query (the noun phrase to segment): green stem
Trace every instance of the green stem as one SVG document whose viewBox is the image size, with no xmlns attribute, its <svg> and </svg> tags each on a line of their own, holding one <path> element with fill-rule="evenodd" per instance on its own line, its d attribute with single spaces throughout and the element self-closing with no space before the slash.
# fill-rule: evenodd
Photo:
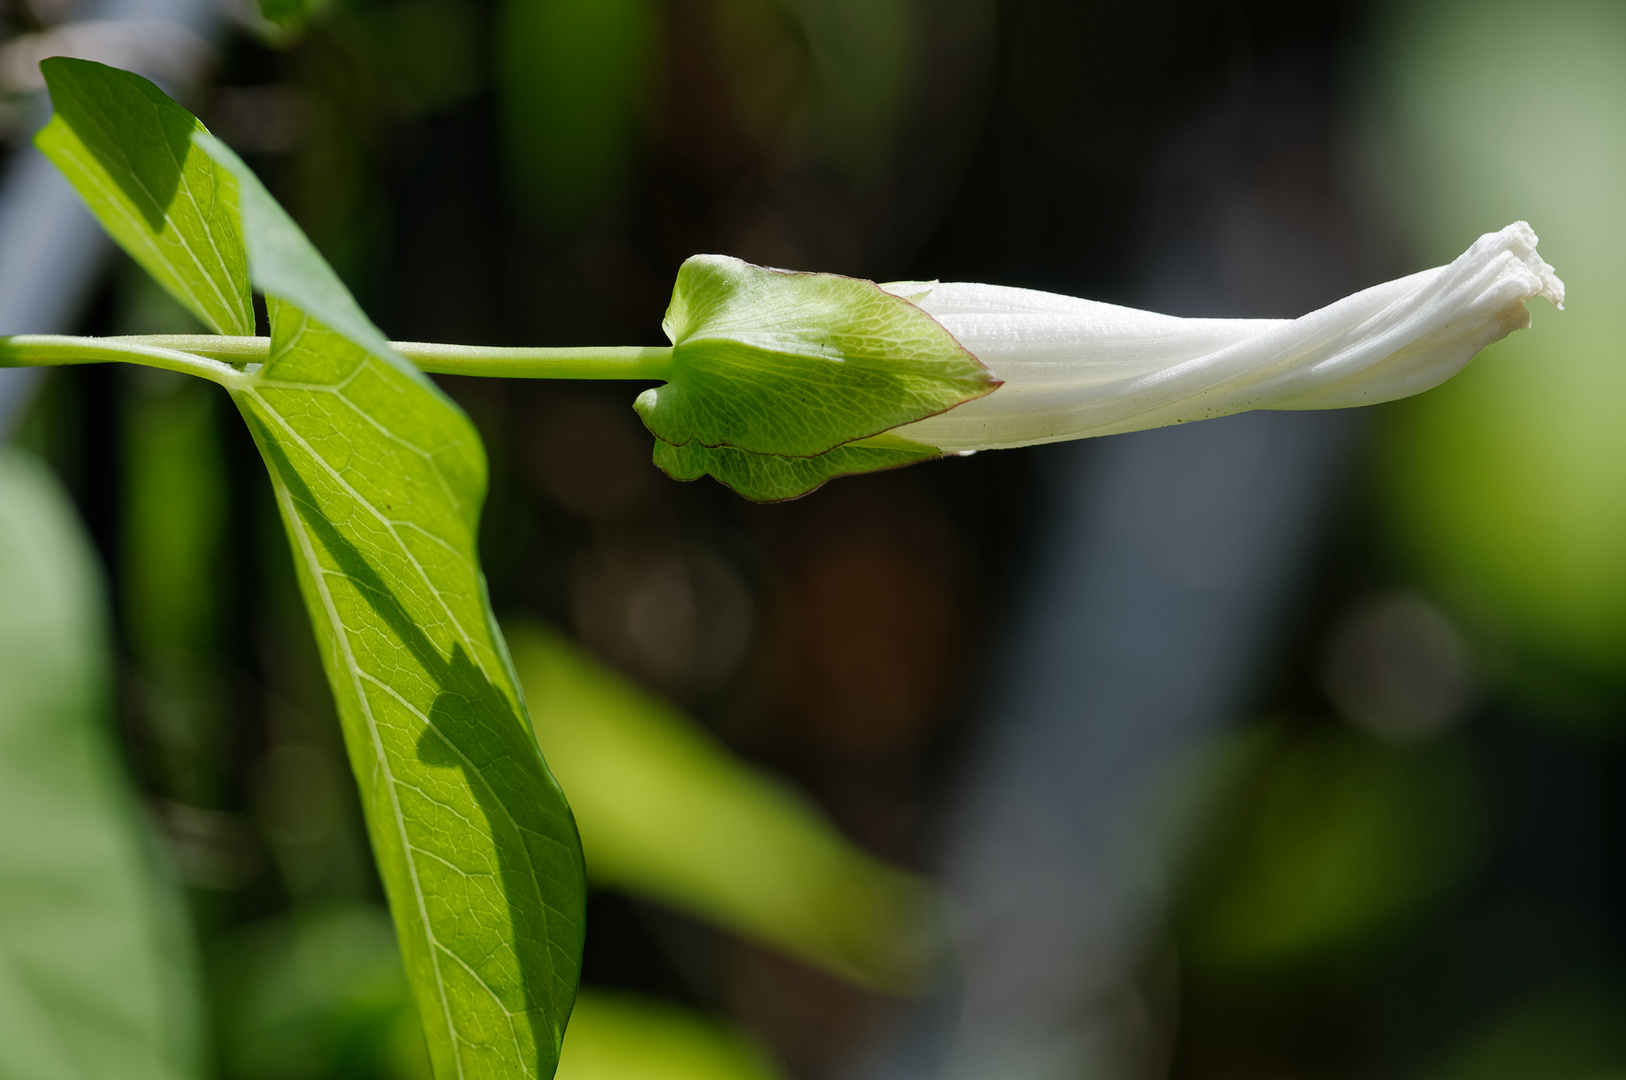
<svg viewBox="0 0 1626 1080">
<path fill-rule="evenodd" d="M 668 380 L 672 370 L 672 351 L 670 347 L 510 348 L 393 341 L 390 346 L 421 369 L 431 373 L 514 378 Z M 237 364 L 266 362 L 269 355 L 269 338 L 205 335 L 153 335 L 103 339 L 107 342 L 185 352 Z"/>
<path fill-rule="evenodd" d="M 148 366 L 186 373 L 230 386 L 241 378 L 241 372 L 234 366 L 162 343 L 166 339 L 112 338 L 101 339 L 58 335 L 17 335 L 0 338 L 0 367 L 51 366 L 85 363 L 138 362 Z"/>
<path fill-rule="evenodd" d="M 409 342 L 391 342 L 391 346 L 421 369 L 431 373 L 520 378 L 650 380 L 663 382 L 672 378 L 672 347 L 615 346 L 568 348 L 500 348 Z"/>
</svg>

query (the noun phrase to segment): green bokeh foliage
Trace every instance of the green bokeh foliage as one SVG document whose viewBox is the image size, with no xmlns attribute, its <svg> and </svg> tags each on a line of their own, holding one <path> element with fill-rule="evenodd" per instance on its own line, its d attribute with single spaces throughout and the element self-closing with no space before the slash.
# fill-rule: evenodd
<svg viewBox="0 0 1626 1080">
<path fill-rule="evenodd" d="M 202 1046 L 191 934 L 178 892 L 161 870 L 118 757 L 110 717 L 110 657 L 101 580 L 92 551 L 61 488 L 37 461 L 19 450 L 0 451 L 0 647 L 0 1075 L 55 1080 L 98 1080 L 109 1075 L 139 1080 L 194 1080 L 201 1075 Z"/>
<path fill-rule="evenodd" d="M 1382 35 L 1393 61 L 1379 76 L 1375 118 L 1396 165 L 1395 198 L 1423 252 L 1443 260 L 1477 234 L 1511 220 L 1527 218 L 1541 237 L 1542 252 L 1569 284 L 1566 312 L 1536 311 L 1541 333 L 1517 334 L 1499 344 L 1445 386 L 1395 407 L 1383 447 L 1382 485 L 1402 550 L 1485 631 L 1511 641 L 1519 657 L 1618 677 L 1626 674 L 1626 431 L 1619 414 L 1626 389 L 1626 19 L 1620 6 L 1570 0 L 1537 6 L 1450 2 L 1393 8 Z M 1517 40 L 1517 75 L 1487 59 Z"/>
</svg>

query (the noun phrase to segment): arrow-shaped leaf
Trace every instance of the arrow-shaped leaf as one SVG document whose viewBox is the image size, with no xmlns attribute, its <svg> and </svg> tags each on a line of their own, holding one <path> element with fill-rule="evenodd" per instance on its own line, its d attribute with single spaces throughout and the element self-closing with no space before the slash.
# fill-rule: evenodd
<svg viewBox="0 0 1626 1080">
<path fill-rule="evenodd" d="M 283 303 L 275 305 L 272 360 L 233 394 L 267 462 L 339 708 L 408 970 L 426 1027 L 437 1077 L 547 1077 L 553 1069 L 576 987 L 583 925 L 583 870 L 575 830 L 564 799 L 526 730 L 527 719 L 486 603 L 473 540 L 486 475 L 480 443 L 466 416 L 387 362 Z"/>
<path fill-rule="evenodd" d="M 437 1077 L 468 1079 L 552 1076 L 579 974 L 585 888 L 580 849 L 570 812 L 537 748 L 501 636 L 494 625 L 477 557 L 476 532 L 486 484 L 484 451 L 469 418 L 388 345 L 307 240 L 234 153 L 196 127 L 185 160 L 229 211 L 205 219 L 211 239 L 246 250 L 253 284 L 266 294 L 272 334 L 269 362 L 240 372 L 220 364 L 215 378 L 230 390 L 267 462 L 318 637 Z M 109 111 L 136 112 L 159 91 L 133 76 L 109 79 L 99 64 L 54 61 L 52 89 L 70 84 Z M 116 238 L 125 205 L 68 173 Z M 162 220 L 173 221 L 174 192 Z"/>
</svg>

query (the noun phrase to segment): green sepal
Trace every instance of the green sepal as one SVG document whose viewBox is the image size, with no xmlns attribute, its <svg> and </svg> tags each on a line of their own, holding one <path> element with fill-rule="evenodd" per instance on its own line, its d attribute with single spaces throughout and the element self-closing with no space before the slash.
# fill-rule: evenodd
<svg viewBox="0 0 1626 1080">
<path fill-rule="evenodd" d="M 683 262 L 662 328 L 674 345 L 671 381 L 641 394 L 634 405 L 651 432 L 668 444 L 734 448 L 751 453 L 806 457 L 930 416 L 991 392 L 1001 383 L 936 320 L 908 301 L 868 281 L 828 274 L 796 273 L 764 268 L 725 256 L 700 255 Z"/>
<path fill-rule="evenodd" d="M 675 480 L 688 481 L 709 475 L 746 498 L 760 502 L 786 501 L 808 494 L 830 480 L 838 477 L 895 468 L 941 457 L 939 449 L 890 434 L 883 434 L 841 445 L 825 453 L 810 457 L 792 457 L 752 453 L 731 447 L 706 447 L 695 441 L 680 446 L 656 439 L 653 462 Z"/>
<path fill-rule="evenodd" d="M 38 149 L 60 169 L 107 231 L 155 280 L 210 329 L 220 334 L 253 335 L 255 330 L 247 255 L 237 223 L 235 182 L 192 140 L 207 131 L 199 121 L 147 80 L 129 72 L 87 60 L 53 56 L 40 63 L 54 106 L 53 118 L 34 137 Z"/>
</svg>

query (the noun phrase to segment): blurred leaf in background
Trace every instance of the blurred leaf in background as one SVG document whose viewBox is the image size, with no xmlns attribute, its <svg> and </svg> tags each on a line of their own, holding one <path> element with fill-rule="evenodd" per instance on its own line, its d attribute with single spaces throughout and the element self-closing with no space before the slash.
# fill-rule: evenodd
<svg viewBox="0 0 1626 1080">
<path fill-rule="evenodd" d="M 151 772 L 161 795 L 200 807 L 219 808 L 224 795 L 219 756 L 229 740 L 221 656 L 221 621 L 231 608 L 233 581 L 224 550 L 232 504 L 215 390 L 200 381 L 171 372 L 131 367 L 120 372 L 120 481 L 119 564 L 120 620 L 133 669 L 129 687 L 138 716 L 141 766 Z M 198 333 L 202 328 L 195 317 L 145 273 L 127 263 L 119 280 L 119 333 Z M 220 865 L 202 876 L 223 880 L 234 877 Z"/>
<path fill-rule="evenodd" d="M 543 750 L 569 795 L 582 836 L 590 881 L 657 899 L 862 984 L 894 992 L 915 990 L 927 973 L 937 927 L 932 895 L 924 883 L 859 851 L 789 790 L 740 763 L 693 722 L 612 672 L 556 633 L 532 623 L 509 628 L 509 641 Z"/>
<path fill-rule="evenodd" d="M 1247 733 L 1234 775 L 1232 814 L 1219 843 L 1211 849 L 1187 929 L 1190 959 L 1212 969 L 1235 971 L 1322 957 L 1405 925 L 1461 881 L 1476 852 L 1476 805 L 1469 764 L 1453 745 L 1388 746 L 1343 729 L 1294 734 L 1278 725 Z"/>
<path fill-rule="evenodd" d="M 158 744 L 145 759 L 159 775 L 163 795 L 200 807 L 217 807 L 223 796 L 218 758 L 225 738 L 225 704 L 218 663 L 221 613 L 227 608 L 230 579 L 223 551 L 230 499 L 216 392 L 203 381 L 169 372 L 131 367 L 123 375 L 121 465 L 124 473 L 119 542 L 121 609 L 127 645 L 135 667 L 133 689 L 143 721 L 140 729 Z M 173 300 L 132 267 L 121 298 L 120 329 L 129 333 L 196 333 L 196 322 Z"/>
<path fill-rule="evenodd" d="M 115 753 L 109 716 L 110 662 L 99 572 L 80 527 L 55 481 L 28 454 L 0 451 L 0 701 L 0 1075 L 75 1080 L 116 1076 L 133 1080 L 188 1080 L 200 1076 L 201 1041 L 191 933 L 178 893 L 162 875 Z"/>
<path fill-rule="evenodd" d="M 1582 984 L 1544 988 L 1519 1001 L 1446 1052 L 1434 1066 L 1423 1071 L 1420 1080 L 1618 1080 L 1626 1075 L 1626 1026 L 1621 1019 L 1626 1013 L 1626 995 L 1617 987 L 1599 984 Z"/>
<path fill-rule="evenodd" d="M 238 1080 L 429 1080 L 429 1063 L 388 911 L 381 906 L 364 904 L 305 905 L 285 915 L 239 928 L 218 941 L 211 961 L 218 993 L 218 1040 L 225 1077 Z"/>
<path fill-rule="evenodd" d="M 530 220 L 552 234 L 566 234 L 604 206 L 623 187 L 637 141 L 639 112 L 656 79 L 657 7 L 651 0 L 502 0 L 497 19 L 499 99 L 511 189 L 517 204 Z"/>
<path fill-rule="evenodd" d="M 1506 634 L 1526 661 L 1626 675 L 1626 425 L 1620 418 L 1626 395 L 1626 84 L 1626 6 L 1571 0 L 1535 5 L 1437 0 L 1393 6 L 1379 36 L 1380 54 L 1389 60 L 1377 79 L 1380 139 L 1387 140 L 1394 194 L 1425 260 L 1441 261 L 1474 236 L 1506 220 L 1528 219 L 1572 286 L 1565 313 L 1538 312 L 1542 333 L 1516 336 L 1494 347 L 1450 384 L 1397 407 L 1384 451 L 1383 483 L 1404 551 L 1484 630 Z"/>
<path fill-rule="evenodd" d="M 791 156 L 830 164 L 851 181 L 866 182 L 886 167 L 921 74 L 922 8 L 909 0 L 719 0 L 712 7 L 712 37 L 734 112 L 753 136 Z"/>
<path fill-rule="evenodd" d="M 261 16 L 281 33 L 273 36 L 279 38 L 283 34 L 296 32 L 326 5 L 326 0 L 257 0 Z"/>
<path fill-rule="evenodd" d="M 790 164 L 824 166 L 859 187 L 876 180 L 889 167 L 920 80 L 924 15 L 911 0 L 718 0 L 684 9 L 699 25 L 671 30 L 680 50 L 697 33 L 725 97 L 719 103 L 767 153 L 772 168 Z M 500 101 L 511 190 L 528 217 L 552 235 L 568 235 L 622 192 L 646 127 L 660 114 L 670 40 L 660 6 L 648 0 L 505 0 L 498 15 Z M 749 162 L 715 132 L 682 122 L 665 137 L 682 144 L 668 148 L 710 170 L 738 170 Z M 679 78 L 691 83 L 698 72 L 683 71 Z"/>
<path fill-rule="evenodd" d="M 810 74 L 808 90 L 795 119 L 801 136 L 818 156 L 841 169 L 850 179 L 868 181 L 886 167 L 919 77 L 923 8 L 910 0 L 778 0 L 794 17 L 806 41 Z"/>
<path fill-rule="evenodd" d="M 374 905 L 344 904 L 309 907 L 241 928 L 218 943 L 213 963 L 219 988 L 219 1039 L 226 1080 L 429 1080 L 429 1065 L 387 910 Z M 759 1048 L 728 1026 L 691 1010 L 636 997 L 585 991 L 579 996 L 565 1040 L 556 1080 L 779 1080 L 780 1072 Z"/>
<path fill-rule="evenodd" d="M 360 33 L 353 33 L 350 43 L 377 67 L 370 75 L 382 90 L 394 90 L 403 96 L 406 111 L 413 113 L 429 112 L 463 100 L 486 86 L 489 66 L 485 38 L 487 17 L 479 5 L 467 0 L 407 0 L 358 8 L 354 13 Z"/>
<path fill-rule="evenodd" d="M 220 546 L 225 532 L 228 496 L 222 440 L 212 408 L 216 394 L 202 381 L 151 369 L 130 369 L 139 380 L 124 402 L 123 482 L 130 495 L 121 532 L 124 619 L 131 648 L 145 655 L 206 652 L 216 631 Z M 133 266 L 121 296 L 120 333 L 198 333 L 196 322 Z"/>
<path fill-rule="evenodd" d="M 565 1042 L 557 1080 L 778 1080 L 783 1075 L 757 1047 L 731 1028 L 688 1010 L 632 996 L 585 991 L 580 995 Z"/>
<path fill-rule="evenodd" d="M 264 860 L 237 815 L 229 812 L 233 801 L 231 759 L 246 736 L 231 696 L 233 673 L 226 658 L 234 577 L 224 547 L 230 497 L 216 391 L 200 380 L 170 372 L 133 368 L 121 372 L 123 492 L 118 552 L 121 607 L 129 662 L 124 683 L 137 759 L 148 777 L 170 851 L 185 884 L 219 891 L 250 883 Z"/>
</svg>

